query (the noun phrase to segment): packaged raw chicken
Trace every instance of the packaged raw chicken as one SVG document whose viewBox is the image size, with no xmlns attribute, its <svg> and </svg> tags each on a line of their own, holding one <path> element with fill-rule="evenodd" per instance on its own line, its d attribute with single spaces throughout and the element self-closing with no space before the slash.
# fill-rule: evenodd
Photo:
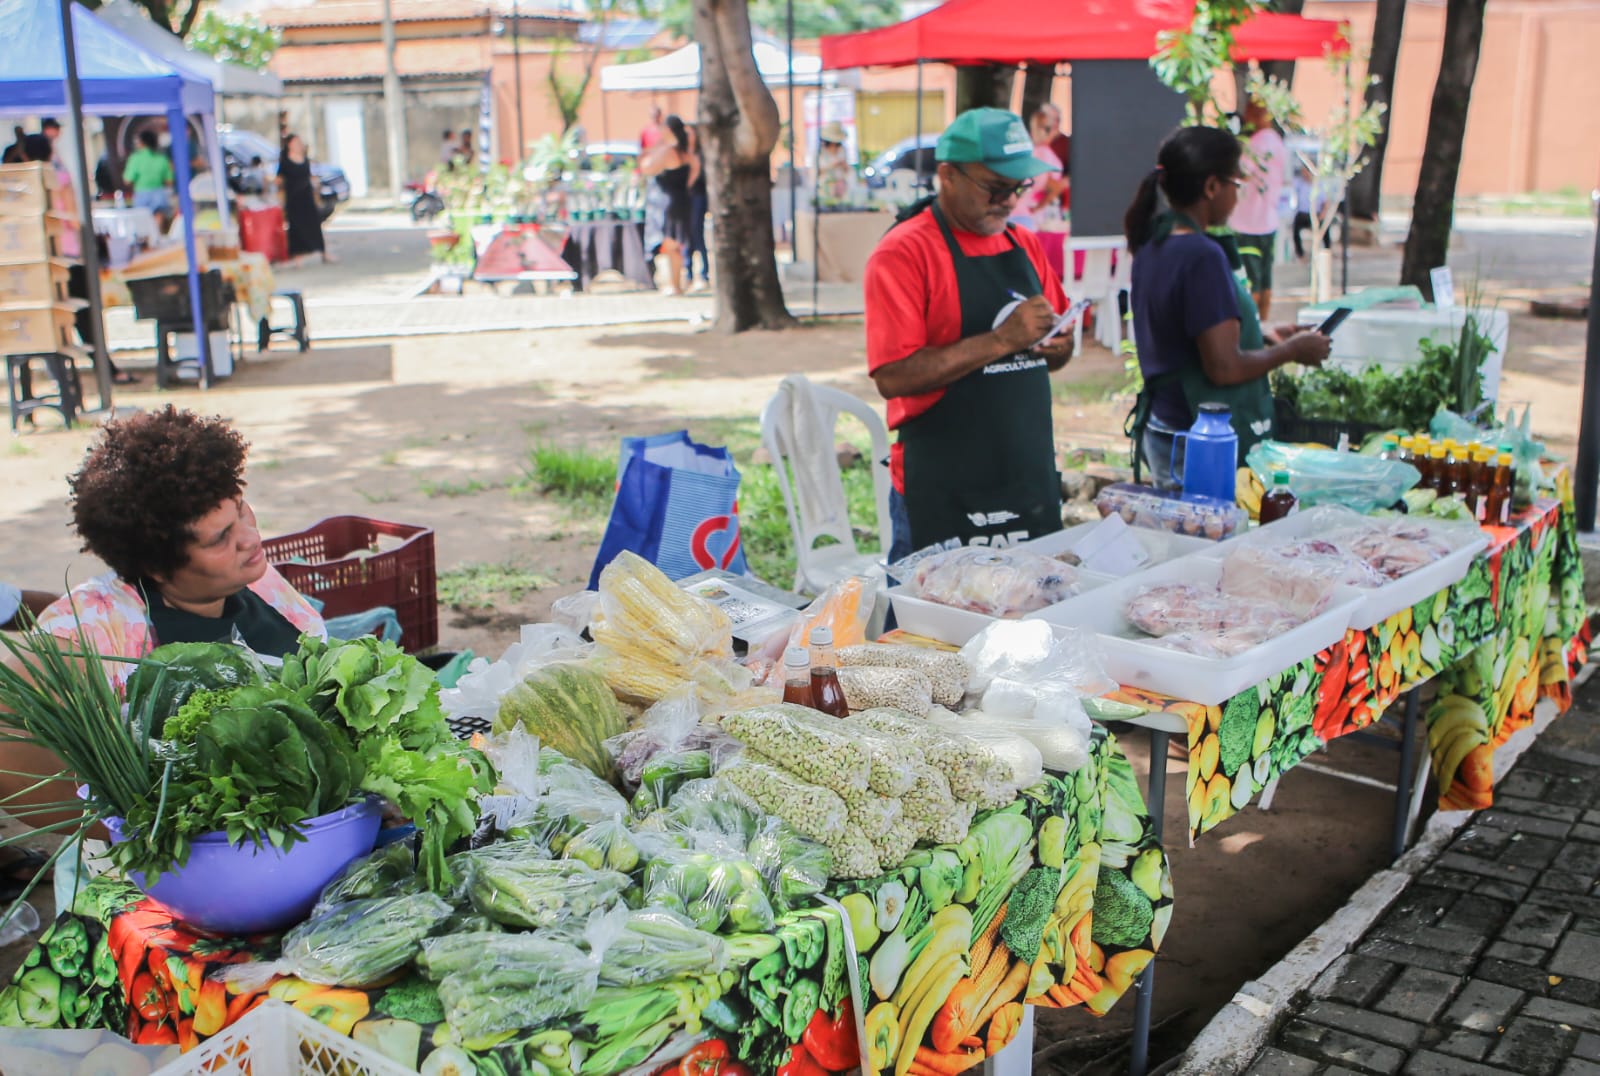
<svg viewBox="0 0 1600 1076">
<path fill-rule="evenodd" d="M 1296 626 L 1301 621 L 1287 610 L 1273 603 L 1226 594 L 1216 587 L 1174 583 L 1147 588 L 1138 592 L 1128 604 L 1125 614 L 1130 623 L 1146 633 L 1160 637 L 1182 634 L 1213 633 L 1246 629 L 1260 632 L 1263 638 Z"/>
<path fill-rule="evenodd" d="M 1400 518 L 1389 520 L 1363 520 L 1360 524 L 1331 534 L 1329 539 L 1359 558 L 1386 581 L 1397 579 L 1426 566 L 1453 552 L 1455 547 L 1438 534 L 1426 523 Z"/>
<path fill-rule="evenodd" d="M 1351 565 L 1331 544 L 1322 555 L 1295 545 L 1287 547 L 1247 545 L 1235 549 L 1223 560 L 1220 590 L 1226 597 L 1268 602 L 1285 609 L 1300 623 L 1315 616 L 1330 605 L 1337 588 L 1356 566 Z"/>
<path fill-rule="evenodd" d="M 930 557 L 919 562 L 906 584 L 909 592 L 926 600 L 990 616 L 1015 618 L 1066 599 L 1077 592 L 1078 573 L 1075 569 L 1052 558 L 1022 552 L 966 546 Z"/>
</svg>

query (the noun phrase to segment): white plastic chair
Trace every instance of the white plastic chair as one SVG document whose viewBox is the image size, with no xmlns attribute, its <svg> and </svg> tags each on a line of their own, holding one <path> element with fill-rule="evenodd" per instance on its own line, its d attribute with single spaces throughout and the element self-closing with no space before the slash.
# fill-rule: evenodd
<svg viewBox="0 0 1600 1076">
<path fill-rule="evenodd" d="M 1064 291 L 1069 302 L 1090 301 L 1093 305 L 1098 324 L 1106 319 L 1105 302 L 1112 286 L 1112 249 L 1102 237 L 1069 237 L 1064 244 L 1063 261 Z M 1081 354 L 1083 337 L 1083 318 L 1074 325 L 1074 354 Z M 1082 275 L 1074 278 L 1073 271 L 1078 253 L 1085 255 Z"/>
<path fill-rule="evenodd" d="M 761 441 L 775 467 L 796 551 L 797 566 L 795 588 L 802 593 L 817 593 L 836 581 L 853 575 L 879 573 L 892 540 L 889 515 L 888 432 L 884 421 L 869 405 L 842 391 L 813 384 L 801 375 L 790 375 L 761 412 Z M 846 501 L 835 446 L 835 433 L 840 413 L 849 413 L 865 424 L 871 440 L 870 463 L 872 470 L 881 553 L 859 553 L 845 507 Z M 800 443 L 800 432 L 795 429 L 791 399 L 794 391 L 808 391 L 818 407 L 821 435 L 815 443 Z M 791 481 L 791 468 L 805 467 L 828 494 L 822 499 L 834 503 L 818 505 L 802 503 L 797 482 Z M 825 537 L 834 542 L 819 548 L 817 543 Z"/>
<path fill-rule="evenodd" d="M 1124 337 L 1125 326 L 1122 315 L 1121 295 L 1131 294 L 1132 255 L 1124 248 L 1115 252 L 1115 264 L 1107 294 L 1097 313 L 1097 338 L 1102 345 L 1117 354 Z"/>
</svg>

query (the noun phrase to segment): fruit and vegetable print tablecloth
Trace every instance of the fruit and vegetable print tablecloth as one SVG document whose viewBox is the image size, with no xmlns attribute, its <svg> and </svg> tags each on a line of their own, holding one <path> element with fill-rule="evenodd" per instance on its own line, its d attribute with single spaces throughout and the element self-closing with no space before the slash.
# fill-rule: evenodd
<svg viewBox="0 0 1600 1076">
<path fill-rule="evenodd" d="M 966 841 L 915 852 L 900 869 L 878 878 L 834 885 L 828 902 L 787 917 L 763 941 L 764 955 L 723 973 L 628 988 L 601 987 L 586 1010 L 557 1026 L 470 1043 L 454 1041 L 433 985 L 413 972 L 385 985 L 356 989 L 280 977 L 258 987 L 227 980 L 229 967 L 274 956 L 276 938 L 215 939 L 198 936 L 130 885 L 105 878 L 92 882 L 45 933 L 0 997 L 0 1024 L 54 1028 L 111 1027 L 139 1043 L 177 1043 L 187 1050 L 269 998 L 279 999 L 407 1067 L 495 1076 L 542 1076 L 623 1070 L 649 1059 L 664 1043 L 690 1053 L 665 1071 L 812 1076 L 856 1068 L 864 1044 L 872 1073 L 939 1076 L 975 1067 L 1010 1042 L 1021 1025 L 1024 1003 L 1106 1013 L 1153 957 L 1172 915 L 1173 893 L 1166 862 L 1131 767 L 1112 736 L 1097 728 L 1088 765 L 1071 775 L 1049 775 L 1004 809 L 979 814 Z"/>
<path fill-rule="evenodd" d="M 1438 694 L 1426 712 L 1429 745 L 1443 809 L 1479 809 L 1491 804 L 1495 749 L 1517 730 L 1530 725 L 1538 698 L 1551 697 L 1563 712 L 1571 703 L 1570 678 L 1586 659 L 1589 634 L 1569 478 L 1562 472 L 1555 497 L 1541 498 L 1504 527 L 1490 527 L 1491 545 L 1473 563 L 1465 579 L 1365 631 L 1348 631 L 1343 641 L 1217 706 L 1204 706 L 1127 688 L 1112 697 L 1181 714 L 1188 720 L 1187 799 L 1191 837 L 1205 833 L 1246 806 L 1264 787 L 1328 741 L 1372 724 L 1405 691 L 1433 678 Z"/>
</svg>

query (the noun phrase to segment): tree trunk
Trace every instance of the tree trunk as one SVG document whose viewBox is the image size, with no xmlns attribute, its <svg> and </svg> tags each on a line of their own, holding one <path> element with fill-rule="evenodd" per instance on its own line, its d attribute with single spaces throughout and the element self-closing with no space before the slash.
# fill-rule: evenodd
<svg viewBox="0 0 1600 1076">
<path fill-rule="evenodd" d="M 1453 218 L 1453 206 L 1472 89 L 1480 51 L 1487 0 L 1448 0 L 1440 69 L 1434 90 L 1408 237 L 1405 244 L 1400 283 L 1417 286 L 1431 299 L 1430 270 L 1445 264 Z"/>
<path fill-rule="evenodd" d="M 1029 121 L 1036 110 L 1050 100 L 1053 85 L 1055 64 L 1032 62 L 1026 66 L 1021 105 L 1021 115 L 1025 122 Z"/>
<path fill-rule="evenodd" d="M 1365 105 L 1380 103 L 1386 105 L 1374 145 L 1369 149 L 1365 166 L 1353 179 L 1349 192 L 1349 204 L 1352 217 L 1367 220 L 1377 220 L 1380 211 L 1382 173 L 1391 118 L 1393 114 L 1393 91 L 1403 27 L 1406 0 L 1377 0 L 1372 44 L 1367 69 L 1371 79 L 1365 93 Z"/>
<path fill-rule="evenodd" d="M 1262 72 L 1265 77 L 1276 79 L 1288 87 L 1292 87 L 1297 61 L 1267 61 L 1260 64 Z M 1298 15 L 1302 12 L 1305 0 L 1277 0 L 1268 6 L 1270 10 L 1282 13 Z M 1240 94 L 1241 109 L 1244 97 Z"/>
<path fill-rule="evenodd" d="M 986 107 L 1009 109 L 1016 70 L 1014 67 L 990 64 L 961 66 L 957 68 L 956 97 L 956 114 L 975 108 Z"/>
<path fill-rule="evenodd" d="M 780 134 L 779 109 L 755 66 L 747 0 L 693 0 L 695 36 L 701 46 L 702 64 L 699 116 L 713 225 L 716 307 L 714 327 L 721 332 L 739 332 L 754 328 L 781 329 L 796 324 L 786 307 L 777 269 L 772 221 L 771 155 Z"/>
</svg>

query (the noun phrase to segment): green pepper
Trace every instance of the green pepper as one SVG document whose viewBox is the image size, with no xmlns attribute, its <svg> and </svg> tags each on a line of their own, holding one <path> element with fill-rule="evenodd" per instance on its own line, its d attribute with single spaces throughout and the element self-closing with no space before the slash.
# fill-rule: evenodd
<svg viewBox="0 0 1600 1076">
<path fill-rule="evenodd" d="M 800 969 L 809 969 L 821 960 L 826 944 L 825 926 L 815 918 L 804 917 L 785 924 L 781 934 L 785 954 L 790 964 Z"/>
<path fill-rule="evenodd" d="M 755 984 L 767 979 L 780 977 L 787 963 L 783 951 L 779 950 L 751 965 L 748 974 L 749 980 Z"/>
<path fill-rule="evenodd" d="M 769 993 L 759 988 L 749 990 L 748 997 L 749 1001 L 759 1017 L 773 1027 L 779 1027 L 782 1023 L 782 1011 L 775 995 Z"/>
<path fill-rule="evenodd" d="M 739 1030 L 735 1051 L 740 1058 L 748 1062 L 753 1060 L 761 1044 L 761 1040 L 770 1035 L 775 1025 L 758 1016 L 754 1016 L 743 1024 Z"/>
<path fill-rule="evenodd" d="M 845 977 L 846 952 L 844 942 L 844 928 L 840 915 L 830 912 L 824 920 L 826 947 L 821 983 L 822 999 L 819 1006 L 832 1011 L 848 993 Z"/>
<path fill-rule="evenodd" d="M 799 1042 L 819 1005 L 821 994 L 820 985 L 814 980 L 807 979 L 797 982 L 784 1001 L 782 1029 L 790 1042 Z"/>
<path fill-rule="evenodd" d="M 44 942 L 51 966 L 59 975 L 69 978 L 76 978 L 82 970 L 89 951 L 88 938 L 82 923 L 76 919 L 66 918 L 54 925 L 49 937 Z"/>
<path fill-rule="evenodd" d="M 749 1011 L 736 999 L 726 995 L 713 1001 L 705 1007 L 701 1015 L 706 1022 L 726 1033 L 738 1032 L 749 1018 Z"/>
<path fill-rule="evenodd" d="M 92 963 L 94 984 L 102 988 L 109 988 L 118 981 L 118 969 L 106 938 L 102 937 L 93 950 Z"/>
<path fill-rule="evenodd" d="M 49 967 L 39 966 L 26 971 L 16 982 L 17 993 L 16 1002 L 21 1021 L 27 1026 L 42 1028 L 57 1027 L 60 1021 L 61 977 Z"/>
</svg>

